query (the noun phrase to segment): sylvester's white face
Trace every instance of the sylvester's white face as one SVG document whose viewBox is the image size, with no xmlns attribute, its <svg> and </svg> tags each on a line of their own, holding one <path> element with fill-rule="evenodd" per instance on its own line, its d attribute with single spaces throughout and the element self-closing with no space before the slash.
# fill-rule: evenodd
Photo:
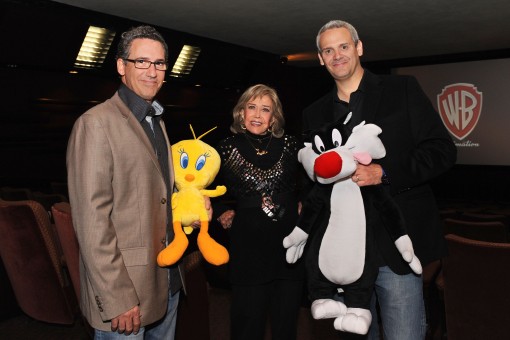
<svg viewBox="0 0 510 340">
<path fill-rule="evenodd" d="M 308 176 L 314 181 L 324 184 L 333 183 L 343 179 L 348 178 L 355 172 L 358 163 L 368 164 L 374 159 L 378 159 L 385 156 L 385 149 L 381 141 L 378 136 L 382 131 L 378 126 L 362 122 L 354 128 L 352 133 L 343 146 L 342 144 L 342 136 L 338 129 L 332 128 L 329 134 L 315 135 L 313 139 L 312 143 L 305 143 L 305 147 L 298 152 L 298 159 L 302 164 Z M 332 140 L 322 140 L 329 137 Z M 330 148 L 324 147 L 328 145 L 332 146 Z"/>
</svg>

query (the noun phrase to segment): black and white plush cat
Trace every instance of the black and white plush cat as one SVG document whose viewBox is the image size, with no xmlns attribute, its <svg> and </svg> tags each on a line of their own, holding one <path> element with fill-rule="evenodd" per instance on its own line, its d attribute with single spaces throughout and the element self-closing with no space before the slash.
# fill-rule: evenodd
<svg viewBox="0 0 510 340">
<path fill-rule="evenodd" d="M 284 239 L 283 244 L 287 251 L 287 262 L 294 263 L 301 257 L 306 244 L 305 260 L 307 271 L 309 295 L 312 301 L 311 311 L 314 319 L 334 318 L 334 327 L 338 330 L 361 334 L 367 334 L 371 322 L 370 301 L 378 271 L 374 250 L 375 244 L 371 223 L 372 214 L 370 209 L 377 209 L 380 213 L 375 215 L 382 219 L 403 258 L 415 273 L 420 274 L 422 269 L 419 259 L 415 256 L 411 240 L 407 234 L 404 221 L 400 211 L 389 194 L 381 185 L 360 187 L 350 178 L 356 170 L 357 163 L 368 165 L 374 159 L 384 158 L 386 151 L 378 135 L 383 131 L 376 125 L 362 123 L 353 128 L 351 135 L 342 122 L 337 122 L 323 127 L 309 134 L 310 143 L 305 143 L 305 147 L 299 151 L 298 157 L 308 175 L 315 183 L 303 205 L 299 221 L 293 231 Z M 337 292 L 343 292 L 344 303 L 334 299 Z"/>
</svg>

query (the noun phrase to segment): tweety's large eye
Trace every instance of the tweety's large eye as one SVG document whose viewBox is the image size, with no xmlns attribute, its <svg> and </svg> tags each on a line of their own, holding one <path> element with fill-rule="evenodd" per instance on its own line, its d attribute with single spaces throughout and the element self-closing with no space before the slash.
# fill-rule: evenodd
<svg viewBox="0 0 510 340">
<path fill-rule="evenodd" d="M 333 144 L 335 147 L 339 147 L 341 145 L 342 141 L 342 137 L 340 131 L 337 129 L 333 129 L 332 132 L 332 140 Z"/>
<path fill-rule="evenodd" d="M 203 155 L 202 155 L 197 159 L 195 167 L 198 171 L 202 169 L 204 166 L 206 162 L 206 157 Z"/>
<path fill-rule="evenodd" d="M 317 135 L 314 138 L 314 143 L 317 150 L 321 153 L 323 153 L 325 151 L 325 147 L 323 142 L 321 138 Z"/>
<path fill-rule="evenodd" d="M 189 159 L 188 154 L 186 152 L 182 152 L 180 158 L 180 164 L 181 168 L 186 169 L 188 165 Z"/>
</svg>

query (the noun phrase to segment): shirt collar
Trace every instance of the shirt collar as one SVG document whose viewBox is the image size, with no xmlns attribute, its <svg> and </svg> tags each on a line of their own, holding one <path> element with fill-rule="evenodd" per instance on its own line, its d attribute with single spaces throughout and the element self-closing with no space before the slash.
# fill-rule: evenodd
<svg viewBox="0 0 510 340">
<path fill-rule="evenodd" d="M 358 92 L 367 92 L 370 88 L 371 85 L 374 81 L 374 75 L 367 70 L 365 68 L 360 82 L 360 83 L 358 87 L 353 93 Z M 332 91 L 334 95 L 333 95 L 335 103 L 345 103 L 338 98 L 337 91 L 337 87 L 335 86 Z"/>
<path fill-rule="evenodd" d="M 142 121 L 147 115 L 154 116 L 160 116 L 163 114 L 164 110 L 163 106 L 156 100 L 151 103 L 149 103 L 143 99 L 130 89 L 122 82 L 118 90 L 121 100 L 126 104 L 138 121 L 142 122 Z"/>
</svg>

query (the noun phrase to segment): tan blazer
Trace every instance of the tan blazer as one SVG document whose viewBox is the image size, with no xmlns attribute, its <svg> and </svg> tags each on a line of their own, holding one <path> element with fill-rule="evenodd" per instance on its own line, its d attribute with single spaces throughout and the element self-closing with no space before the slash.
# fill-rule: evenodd
<svg viewBox="0 0 510 340">
<path fill-rule="evenodd" d="M 68 184 L 73 221 L 80 247 L 81 310 L 93 328 L 110 331 L 110 320 L 137 305 L 141 307 L 142 326 L 152 323 L 163 317 L 166 310 L 168 298 L 168 270 L 157 266 L 156 256 L 165 246 L 167 209 L 171 209 L 171 203 L 166 201 L 167 191 L 162 173 L 154 150 L 140 123 L 116 93 L 113 97 L 86 112 L 76 121 L 71 134 L 67 151 Z M 171 154 L 169 160 L 171 189 L 174 179 Z M 163 121 L 160 120 L 169 150 L 170 146 Z"/>
</svg>

